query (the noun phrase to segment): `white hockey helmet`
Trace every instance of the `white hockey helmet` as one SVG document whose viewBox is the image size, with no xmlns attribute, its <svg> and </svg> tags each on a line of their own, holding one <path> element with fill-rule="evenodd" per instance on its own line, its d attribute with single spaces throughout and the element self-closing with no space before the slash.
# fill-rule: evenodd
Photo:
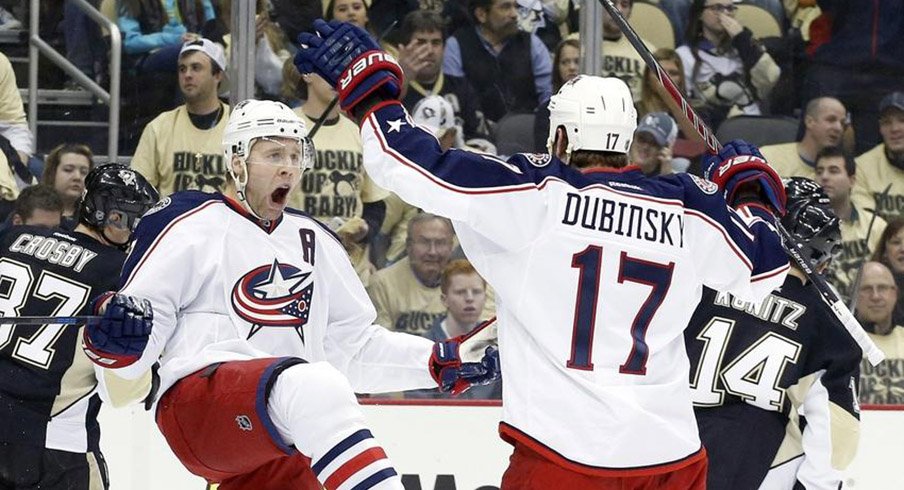
<svg viewBox="0 0 904 490">
<path fill-rule="evenodd" d="M 236 187 L 238 199 L 248 211 L 259 218 L 256 212 L 247 201 L 245 192 L 248 181 L 247 158 L 254 141 L 261 138 L 276 137 L 296 139 L 301 147 L 301 171 L 312 168 L 316 157 L 313 143 L 307 136 L 307 129 L 304 122 L 299 116 L 283 103 L 274 101 L 247 99 L 237 104 L 232 110 L 224 132 L 222 145 L 228 171 Z M 234 156 L 238 157 L 240 164 L 244 169 L 240 178 L 236 173 L 232 161 Z"/>
<path fill-rule="evenodd" d="M 313 167 L 315 156 L 313 145 L 307 135 L 307 129 L 304 121 L 291 109 L 283 103 L 275 101 L 247 99 L 236 105 L 232 110 L 224 132 L 222 145 L 227 164 L 231 172 L 231 162 L 233 156 L 238 156 L 243 160 L 247 157 L 251 147 L 256 139 L 263 137 L 281 137 L 297 139 L 302 144 L 302 169 L 306 170 Z"/>
<path fill-rule="evenodd" d="M 564 127 L 568 138 L 566 153 L 570 156 L 573 151 L 578 150 L 603 151 L 628 154 L 637 124 L 637 116 L 630 90 L 622 79 L 583 75 L 579 75 L 564 84 L 549 102 L 550 122 L 547 146 L 550 153 L 555 153 L 554 144 L 557 127 Z"/>
</svg>

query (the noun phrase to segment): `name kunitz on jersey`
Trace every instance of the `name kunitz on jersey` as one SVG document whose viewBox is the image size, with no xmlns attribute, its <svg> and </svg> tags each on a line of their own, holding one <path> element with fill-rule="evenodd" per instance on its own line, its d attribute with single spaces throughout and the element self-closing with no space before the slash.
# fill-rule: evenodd
<svg viewBox="0 0 904 490">
<path fill-rule="evenodd" d="M 683 248 L 683 219 L 681 214 L 625 202 L 618 202 L 601 197 L 566 192 L 562 224 L 640 240 Z"/>
</svg>

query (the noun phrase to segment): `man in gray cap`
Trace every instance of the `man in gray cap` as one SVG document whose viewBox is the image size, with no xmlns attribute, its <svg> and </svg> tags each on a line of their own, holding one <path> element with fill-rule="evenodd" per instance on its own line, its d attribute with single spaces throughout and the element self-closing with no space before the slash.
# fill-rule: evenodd
<svg viewBox="0 0 904 490">
<path fill-rule="evenodd" d="M 854 200 L 865 207 L 875 207 L 879 215 L 887 220 L 901 215 L 904 210 L 904 92 L 892 92 L 883 98 L 879 106 L 879 129 L 883 142 L 856 158 L 857 172 L 857 185 L 854 191 Z M 890 183 L 891 187 L 887 195 L 881 195 Z"/>
<path fill-rule="evenodd" d="M 678 127 L 673 118 L 667 112 L 652 112 L 642 118 L 635 132 L 634 138 L 630 151 L 630 161 L 639 166 L 647 176 L 664 175 L 686 171 L 690 164 L 689 160 L 682 158 L 673 158 L 672 150 L 678 135 Z"/>
<path fill-rule="evenodd" d="M 230 106 L 219 99 L 218 92 L 226 74 L 227 65 L 224 48 L 219 44 L 203 38 L 184 43 L 178 58 L 178 82 L 185 104 L 160 114 L 145 127 L 131 162 L 131 167 L 143 175 L 164 197 L 178 191 L 193 189 L 208 192 L 220 191 L 224 189 L 226 169 L 223 159 L 222 138 L 230 113 Z"/>
</svg>

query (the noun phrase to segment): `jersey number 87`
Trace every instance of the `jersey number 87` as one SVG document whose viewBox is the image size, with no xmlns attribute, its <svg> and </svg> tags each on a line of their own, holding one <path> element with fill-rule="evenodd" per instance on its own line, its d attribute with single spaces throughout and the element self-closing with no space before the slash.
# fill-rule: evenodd
<svg viewBox="0 0 904 490">
<path fill-rule="evenodd" d="M 1 258 L 0 263 L 0 316 L 18 316 L 31 295 L 40 300 L 59 300 L 60 302 L 48 316 L 71 316 L 82 310 L 89 298 L 90 291 L 89 287 L 48 271 L 42 271 L 39 277 L 35 279 L 31 268 L 25 264 L 8 258 Z M 43 369 L 49 368 L 55 352 L 52 346 L 67 326 L 58 324 L 49 324 L 38 327 L 36 333 L 29 338 L 20 338 L 13 348 L 12 357 Z M 0 350 L 4 349 L 12 339 L 16 324 L 2 324 L 0 328 Z M 31 287 L 34 282 L 33 292 Z"/>
</svg>

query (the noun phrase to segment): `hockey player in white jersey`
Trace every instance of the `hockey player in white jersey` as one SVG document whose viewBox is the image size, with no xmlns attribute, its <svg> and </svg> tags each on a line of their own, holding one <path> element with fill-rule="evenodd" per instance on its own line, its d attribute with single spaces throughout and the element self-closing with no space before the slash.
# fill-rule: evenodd
<svg viewBox="0 0 904 490">
<path fill-rule="evenodd" d="M 502 482 L 502 489 L 705 488 L 706 457 L 697 432 L 687 381 L 689 363 L 681 335 L 705 285 L 753 300 L 760 299 L 782 282 L 789 266 L 777 235 L 767 223 L 784 210 L 784 187 L 755 148 L 742 143 L 728 144 L 710 170 L 715 183 L 684 174 L 646 178 L 638 167 L 625 165 L 637 118 L 629 89 L 621 80 L 580 76 L 566 84 L 551 100 L 550 154 L 518 154 L 506 160 L 455 150 L 442 151 L 433 135 L 417 127 L 397 99 L 402 71 L 363 31 L 344 23 L 315 21 L 316 35 L 302 34 L 295 62 L 301 73 L 314 71 L 338 87 L 341 106 L 361 121 L 367 171 L 375 181 L 410 203 L 452 219 L 465 254 L 497 293 L 499 345 L 505 378 L 501 436 L 516 447 Z"/>
<path fill-rule="evenodd" d="M 119 291 L 97 301 L 105 320 L 86 329 L 86 349 L 97 363 L 114 369 L 117 376 L 129 379 L 143 375 L 159 360 L 160 396 L 155 419 L 172 450 L 190 471 L 220 485 L 220 489 L 337 489 L 402 488 L 400 478 L 365 424 L 354 394 L 434 387 L 458 391 L 498 376 L 498 358 L 491 350 L 483 363 L 462 363 L 457 354 L 461 339 L 434 343 L 420 337 L 391 332 L 372 323 L 377 315 L 338 238 L 319 222 L 299 212 L 285 209 L 287 197 L 298 185 L 303 171 L 311 166 L 315 154 L 301 119 L 279 102 L 246 100 L 236 106 L 229 117 L 223 143 L 230 174 L 225 195 L 186 191 L 168 197 L 145 215 L 136 231 L 136 243 L 123 268 Z"/>
</svg>

